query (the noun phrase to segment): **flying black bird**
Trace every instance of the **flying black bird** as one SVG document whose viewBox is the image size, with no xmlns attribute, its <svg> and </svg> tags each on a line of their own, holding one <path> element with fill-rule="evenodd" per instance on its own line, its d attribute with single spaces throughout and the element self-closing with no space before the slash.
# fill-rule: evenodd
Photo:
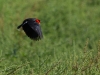
<svg viewBox="0 0 100 75">
<path fill-rule="evenodd" d="M 40 25 L 40 20 L 35 18 L 27 18 L 29 19 L 25 19 L 22 24 L 17 27 L 18 30 L 21 26 L 22 27 L 27 36 L 31 38 L 33 40 L 38 40 L 42 38 L 43 38 L 43 37 Z"/>
</svg>

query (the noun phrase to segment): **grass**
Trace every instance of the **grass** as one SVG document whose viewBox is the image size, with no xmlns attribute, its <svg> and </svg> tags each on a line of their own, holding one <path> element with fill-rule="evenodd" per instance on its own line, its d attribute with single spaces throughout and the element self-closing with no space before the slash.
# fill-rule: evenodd
<svg viewBox="0 0 100 75">
<path fill-rule="evenodd" d="M 83 1 L 79 0 L 75 1 L 71 0 L 57 0 L 59 1 L 53 0 L 55 1 L 47 0 L 32 0 L 24 1 L 18 0 L 12 1 L 14 0 L 10 0 L 4 1 L 6 0 L 1 0 L 0 3 L 0 54 L 0 75 L 99 75 L 100 71 L 100 35 L 99 37 L 100 31 L 99 33 L 100 27 L 100 1 L 98 0 L 90 0 L 86 1 L 86 0 Z M 41 21 L 41 25 L 44 37 L 42 40 L 38 41 L 33 41 L 28 38 L 22 30 L 19 31 L 16 29 L 18 25 L 20 25 L 25 18 L 29 18 L 30 17 L 35 17 L 40 19 Z"/>
</svg>

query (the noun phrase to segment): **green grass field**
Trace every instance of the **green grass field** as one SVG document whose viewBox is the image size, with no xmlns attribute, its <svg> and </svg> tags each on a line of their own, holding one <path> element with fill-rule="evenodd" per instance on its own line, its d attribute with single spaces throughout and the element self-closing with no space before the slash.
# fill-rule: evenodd
<svg viewBox="0 0 100 75">
<path fill-rule="evenodd" d="M 49 0 L 26 0 L 28 1 L 22 0 L 0 0 L 0 75 L 99 75 L 100 73 L 100 0 Z M 24 19 L 29 18 L 29 17 L 33 17 L 37 18 L 41 20 L 41 25 L 43 33 L 44 38 L 40 41 L 36 41 L 30 40 L 23 31 L 24 30 L 17 31 L 17 26 L 21 24 Z"/>
</svg>

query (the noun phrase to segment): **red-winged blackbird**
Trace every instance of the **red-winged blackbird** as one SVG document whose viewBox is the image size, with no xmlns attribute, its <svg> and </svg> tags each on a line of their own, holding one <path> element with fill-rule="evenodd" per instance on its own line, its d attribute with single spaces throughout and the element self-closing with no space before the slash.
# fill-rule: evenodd
<svg viewBox="0 0 100 75">
<path fill-rule="evenodd" d="M 40 20 L 35 18 L 27 18 L 29 19 L 25 19 L 22 24 L 17 27 L 18 30 L 21 26 L 22 27 L 28 37 L 29 37 L 33 40 L 38 40 L 42 38 L 43 38 L 43 37 L 40 25 Z"/>
</svg>

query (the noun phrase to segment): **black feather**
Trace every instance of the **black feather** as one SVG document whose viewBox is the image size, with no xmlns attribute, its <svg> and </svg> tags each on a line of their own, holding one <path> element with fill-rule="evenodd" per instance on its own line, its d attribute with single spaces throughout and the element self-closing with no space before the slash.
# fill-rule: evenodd
<svg viewBox="0 0 100 75">
<path fill-rule="evenodd" d="M 28 18 L 30 19 L 25 19 L 21 25 L 17 27 L 18 29 L 22 26 L 23 29 L 27 36 L 34 40 L 38 40 L 42 38 L 43 38 L 42 31 L 41 30 L 40 23 L 39 25 L 36 21 L 35 22 L 36 18 Z"/>
</svg>

